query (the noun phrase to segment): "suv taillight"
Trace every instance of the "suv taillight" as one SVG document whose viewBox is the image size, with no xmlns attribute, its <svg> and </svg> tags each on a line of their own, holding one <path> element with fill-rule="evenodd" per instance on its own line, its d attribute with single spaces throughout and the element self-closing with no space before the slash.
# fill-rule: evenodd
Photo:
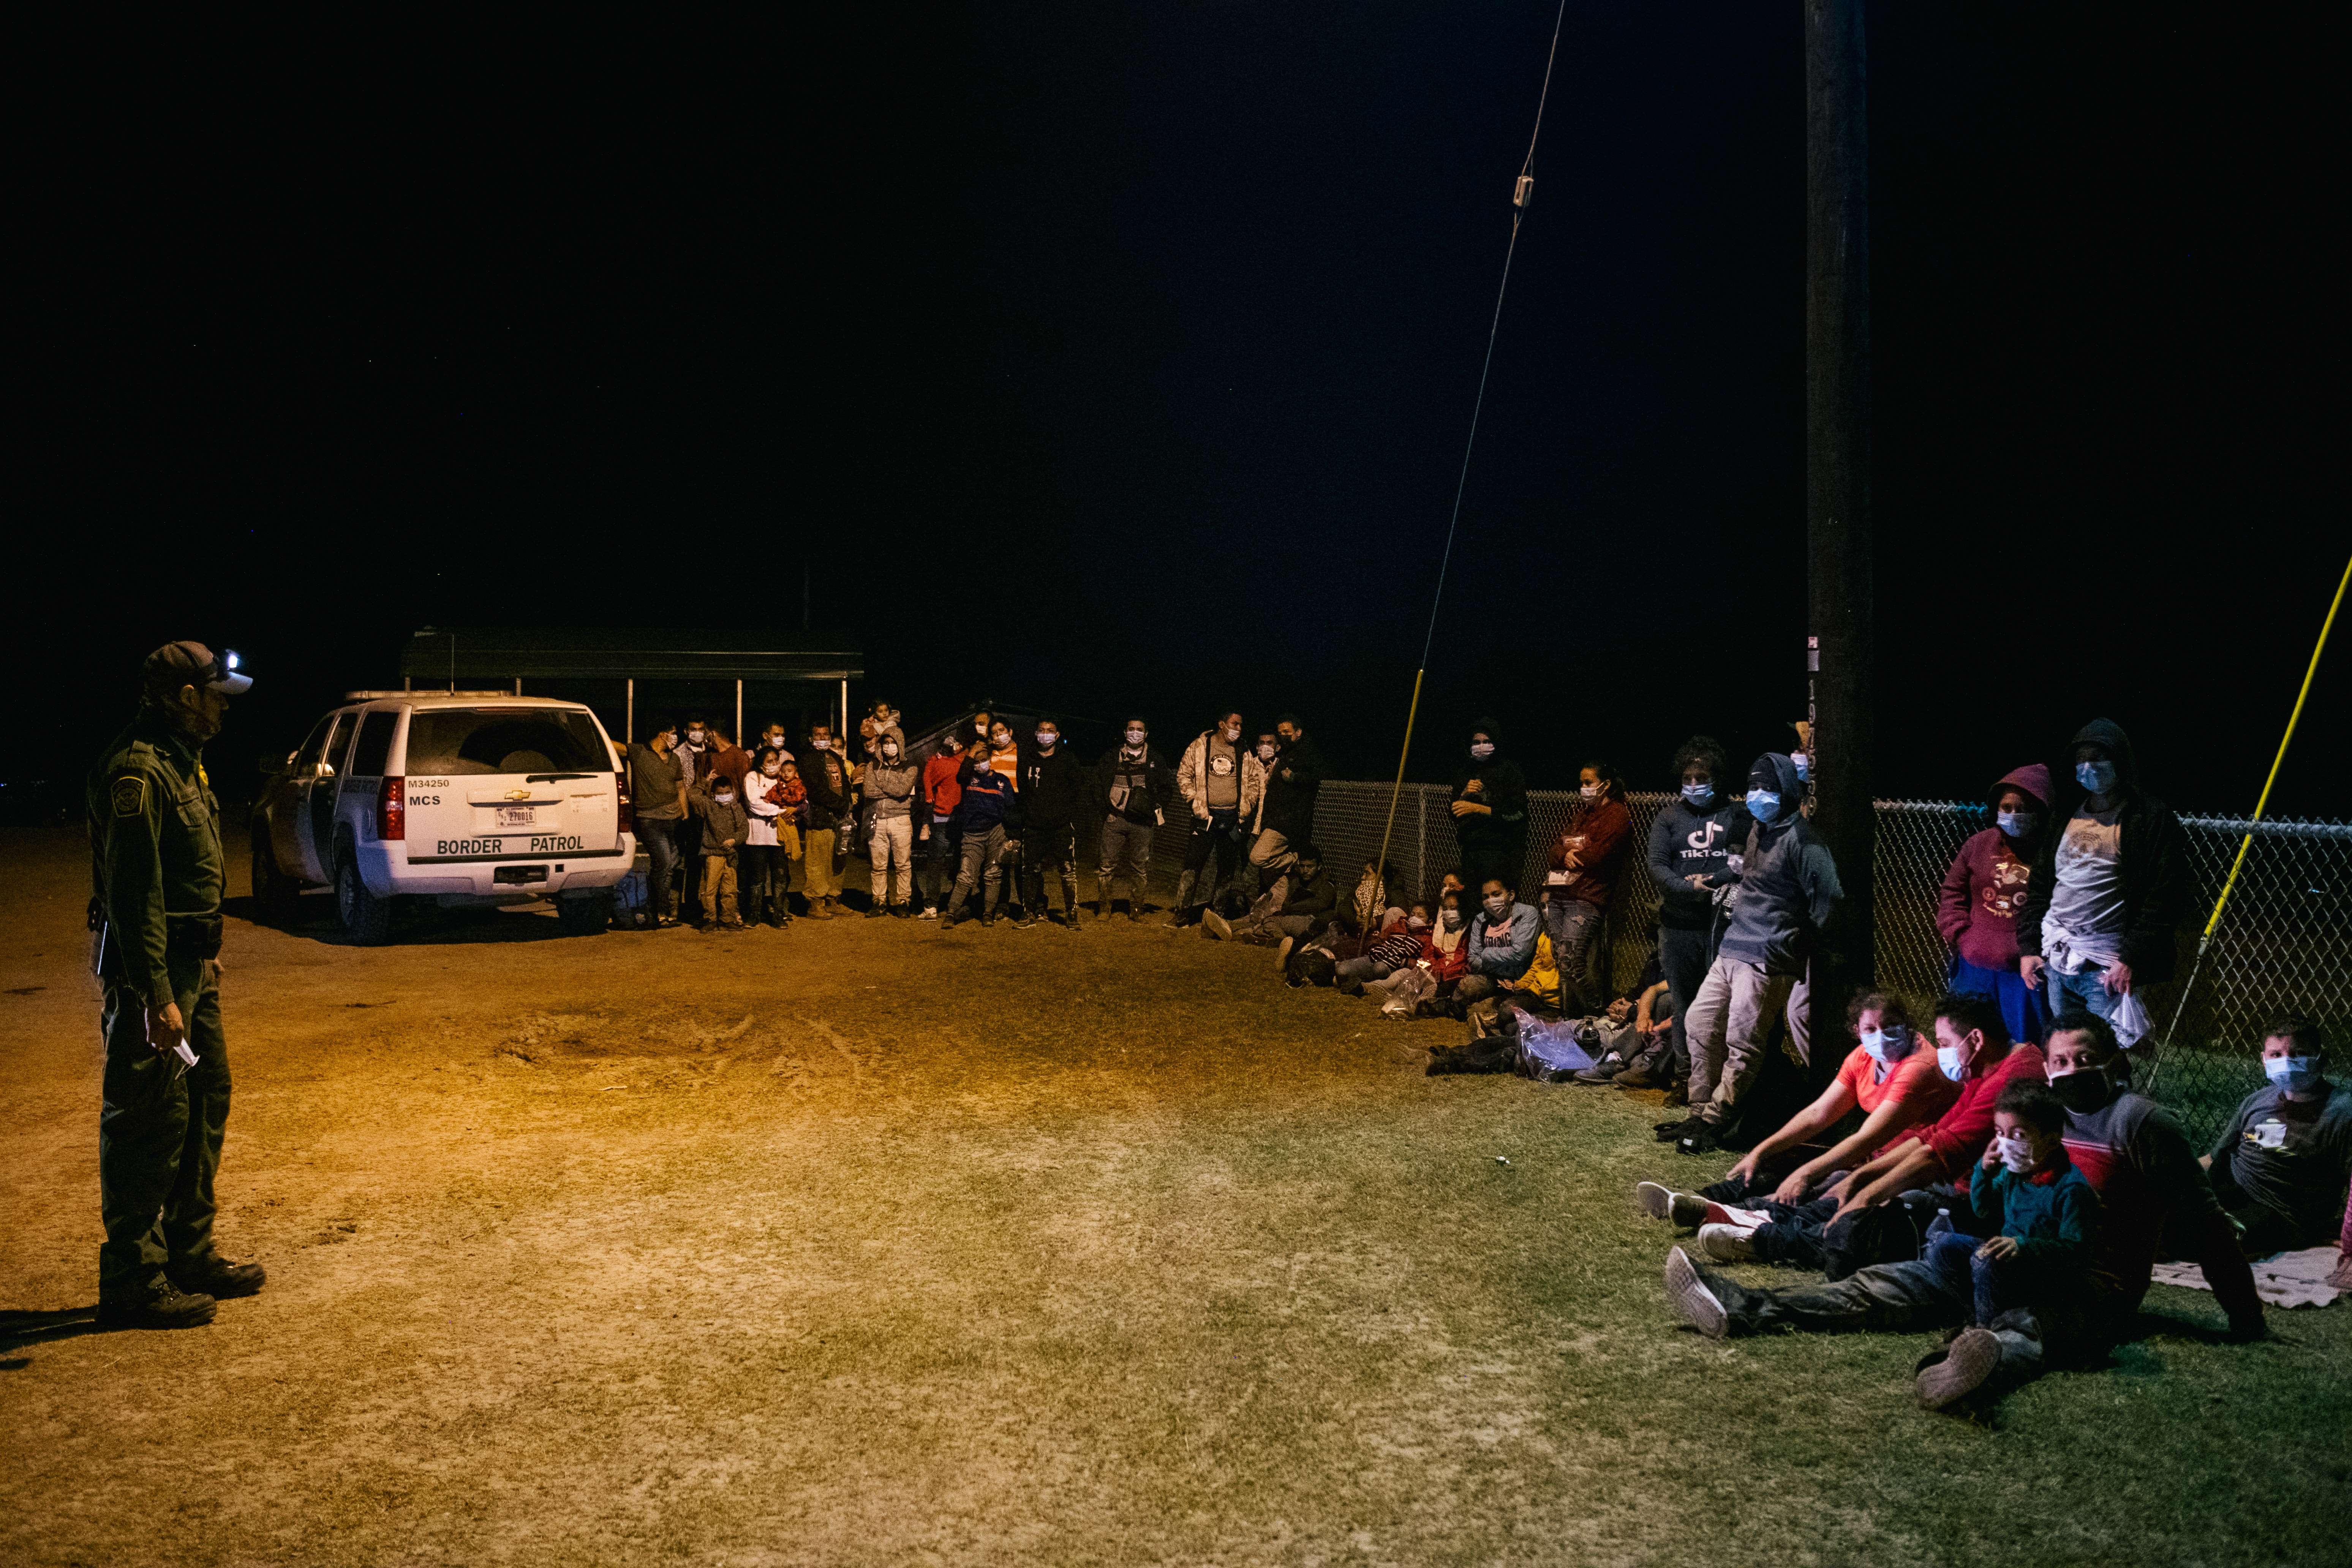
<svg viewBox="0 0 2352 1568">
<path fill-rule="evenodd" d="M 377 816 L 378 839 L 387 841 L 404 841 L 404 777 L 390 776 L 382 780 L 379 791 Z"/>
<path fill-rule="evenodd" d="M 617 831 L 621 833 L 634 833 L 635 827 L 634 807 L 627 791 L 624 788 L 618 792 Z"/>
</svg>

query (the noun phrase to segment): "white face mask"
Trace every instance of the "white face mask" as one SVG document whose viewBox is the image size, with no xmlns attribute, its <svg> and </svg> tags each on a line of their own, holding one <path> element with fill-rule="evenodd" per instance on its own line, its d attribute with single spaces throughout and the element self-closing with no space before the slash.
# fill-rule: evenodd
<svg viewBox="0 0 2352 1568">
<path fill-rule="evenodd" d="M 1493 743 L 1486 742 L 1475 742 L 1469 748 L 1473 760 L 1483 761 L 1490 759 L 1496 749 Z"/>
<path fill-rule="evenodd" d="M 975 733 L 984 737 L 988 732 L 988 726 L 984 721 L 975 721 Z"/>
<path fill-rule="evenodd" d="M 1241 732 L 1238 726 L 1227 726 L 1223 729 L 1221 732 L 1224 740 L 1229 743 L 1236 742 Z"/>
<path fill-rule="evenodd" d="M 812 749 L 820 752 L 829 751 L 832 742 L 828 737 L 815 737 L 811 740 L 810 744 Z"/>
<path fill-rule="evenodd" d="M 775 763 L 769 763 L 762 766 L 761 771 L 764 775 L 773 777 L 780 775 L 781 772 L 781 764 Z"/>
<path fill-rule="evenodd" d="M 998 750 L 1003 750 L 1010 747 L 1013 742 L 1009 732 L 1004 732 L 992 737 L 992 745 Z"/>
<path fill-rule="evenodd" d="M 1580 794 L 1582 798 L 1589 801 L 1599 798 L 1602 793 L 1602 786 L 1597 784 L 1584 784 L 1580 785 Z"/>
<path fill-rule="evenodd" d="M 735 797 L 732 792 L 715 792 L 713 797 L 715 802 L 719 805 L 730 805 L 734 801 Z"/>
<path fill-rule="evenodd" d="M 1262 743 L 1256 747 L 1256 752 L 1261 761 L 1269 762 L 1276 756 L 1277 748 L 1274 745 L 1269 743 Z"/>
<path fill-rule="evenodd" d="M 2014 1173 L 2021 1174 L 2031 1170 L 2035 1163 L 2030 1138 L 2021 1133 L 2011 1136 L 1996 1135 L 1993 1141 L 1995 1155 L 2005 1168 Z"/>
<path fill-rule="evenodd" d="M 699 729 L 691 729 L 687 733 L 687 738 L 689 743 L 700 745 L 705 741 L 705 731 Z"/>
<path fill-rule="evenodd" d="M 1147 738 L 1146 731 L 1140 729 L 1129 729 L 1125 732 L 1127 744 L 1131 747 L 1142 747 Z"/>
<path fill-rule="evenodd" d="M 1059 736 L 1055 731 L 1041 731 L 1036 733 L 1036 741 L 1040 748 L 1050 751 L 1057 744 Z"/>
</svg>

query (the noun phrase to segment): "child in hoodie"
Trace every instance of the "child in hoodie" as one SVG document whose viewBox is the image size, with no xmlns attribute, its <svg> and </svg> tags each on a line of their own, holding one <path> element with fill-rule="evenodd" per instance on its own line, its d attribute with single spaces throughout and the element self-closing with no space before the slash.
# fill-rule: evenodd
<svg viewBox="0 0 2352 1568">
<path fill-rule="evenodd" d="M 2051 788 L 2047 767 L 2033 763 L 2007 773 L 1990 793 L 1995 824 L 1969 837 L 1952 862 L 1942 885 L 1936 922 L 1952 955 L 1950 990 L 1990 996 L 1999 1004 L 2013 1039 L 2042 1043 L 2050 1014 L 2040 989 L 2027 984 L 2019 973 L 2018 914 L 2024 905 L 2041 836 L 2047 822 Z"/>
<path fill-rule="evenodd" d="M 699 780 L 689 792 L 689 806 L 702 827 L 699 847 L 702 863 L 702 901 L 705 911 L 720 929 L 741 930 L 743 925 L 738 910 L 738 852 L 748 837 L 750 819 L 734 778 L 714 770 Z"/>
</svg>

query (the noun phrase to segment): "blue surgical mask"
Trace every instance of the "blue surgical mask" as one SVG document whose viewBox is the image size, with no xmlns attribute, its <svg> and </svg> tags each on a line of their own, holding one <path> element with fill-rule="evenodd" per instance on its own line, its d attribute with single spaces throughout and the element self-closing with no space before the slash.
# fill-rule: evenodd
<svg viewBox="0 0 2352 1568">
<path fill-rule="evenodd" d="M 1807 753 L 1800 752 L 1790 753 L 1797 778 L 1801 782 L 1807 782 L 1810 777 L 1810 759 Z"/>
<path fill-rule="evenodd" d="M 1703 808 L 1711 804 L 1716 796 L 1712 784 L 1685 784 L 1681 788 L 1681 795 L 1691 806 Z"/>
<path fill-rule="evenodd" d="M 2271 1082 L 2283 1088 L 2294 1089 L 2305 1089 L 2315 1084 L 2320 1077 L 2316 1059 L 2309 1056 L 2291 1056 L 2283 1058 L 2267 1058 L 2263 1060 L 2264 1070 Z"/>
<path fill-rule="evenodd" d="M 2021 839 L 2032 836 L 2038 826 L 2039 815 L 2029 811 L 2003 811 L 1996 814 L 1996 820 L 2000 832 L 2012 838 Z"/>
<path fill-rule="evenodd" d="M 1911 1045 L 1910 1033 L 1900 1026 L 1890 1029 L 1864 1031 L 1860 1037 L 1861 1045 L 1882 1068 L 1887 1068 L 1907 1057 Z"/>
<path fill-rule="evenodd" d="M 2080 785 L 2089 794 L 2105 795 L 2112 790 L 2116 780 L 2116 768 L 2111 761 L 2079 762 L 2075 769 L 2075 776 Z"/>
<path fill-rule="evenodd" d="M 1781 806 L 1781 796 L 1775 792 L 1750 788 L 1746 796 L 1746 803 L 1752 816 L 1760 822 L 1769 822 L 1778 816 Z"/>
<path fill-rule="evenodd" d="M 1948 1079 L 1955 1082 L 1961 1081 L 1966 1072 L 1966 1059 L 1960 1048 L 1953 1046 L 1938 1045 L 1937 1054 L 1939 1068 Z"/>
<path fill-rule="evenodd" d="M 1470 748 L 1470 753 L 1474 759 L 1482 762 L 1490 758 L 1495 753 L 1496 746 L 1491 742 L 1474 742 Z"/>
</svg>

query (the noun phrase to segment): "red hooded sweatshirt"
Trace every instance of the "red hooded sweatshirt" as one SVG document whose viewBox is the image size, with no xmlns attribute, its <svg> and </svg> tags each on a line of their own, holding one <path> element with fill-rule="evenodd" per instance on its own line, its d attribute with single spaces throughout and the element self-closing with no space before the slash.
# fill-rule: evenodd
<svg viewBox="0 0 2352 1568">
<path fill-rule="evenodd" d="M 1964 842 L 1943 879 L 1937 919 L 1944 942 L 1967 963 L 1990 971 L 2016 973 L 2019 963 L 2017 917 L 2023 907 L 2032 868 L 2032 845 L 2010 839 L 1995 826 L 1978 832 Z M 2049 833 L 2051 788 L 2047 767 L 2038 763 L 2018 768 L 2003 777 L 1990 794 L 1993 802 L 2011 788 L 2026 794 L 2039 820 L 2038 833 Z"/>
</svg>

